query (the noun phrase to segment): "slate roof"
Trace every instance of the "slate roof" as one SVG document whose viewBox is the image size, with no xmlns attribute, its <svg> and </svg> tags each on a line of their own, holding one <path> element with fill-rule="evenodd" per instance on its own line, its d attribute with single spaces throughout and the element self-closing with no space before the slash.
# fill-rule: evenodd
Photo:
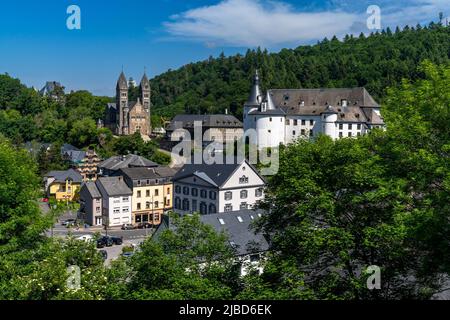
<svg viewBox="0 0 450 320">
<path fill-rule="evenodd" d="M 96 180 L 96 182 L 97 186 L 101 185 L 105 190 L 108 196 L 112 197 L 126 195 L 132 195 L 132 191 L 131 190 L 124 181 L 122 177 L 102 177 Z"/>
<path fill-rule="evenodd" d="M 238 255 L 244 255 L 253 253 L 264 252 L 269 249 L 269 245 L 267 241 L 261 233 L 255 233 L 251 227 L 254 221 L 256 221 L 264 212 L 262 211 L 243 210 L 227 213 L 222 213 L 207 215 L 203 215 L 199 218 L 203 223 L 211 226 L 218 232 L 224 231 L 229 237 L 230 245 L 236 250 Z M 223 225 L 219 219 L 223 221 Z M 237 219 L 240 217 L 241 221 Z"/>
<path fill-rule="evenodd" d="M 214 186 L 219 187 L 224 184 L 240 165 L 241 164 L 236 163 L 234 164 L 216 164 L 212 165 L 202 164 L 185 164 L 176 174 L 173 179 L 175 181 L 189 176 L 194 175 L 208 182 Z"/>
<path fill-rule="evenodd" d="M 132 167 L 157 167 L 158 164 L 147 159 L 143 157 L 136 155 L 131 154 L 126 156 L 115 156 L 111 157 L 100 163 L 98 167 L 116 171 L 120 169 Z"/>
<path fill-rule="evenodd" d="M 185 129 L 194 128 L 194 122 L 197 121 L 203 122 L 202 123 L 203 128 L 242 128 L 243 126 L 242 122 L 232 115 L 223 115 L 219 114 L 211 115 L 186 115 L 179 115 L 175 116 L 169 125 L 166 131 L 172 131 L 183 128 Z"/>
<path fill-rule="evenodd" d="M 221 187 L 230 177 L 238 168 L 243 162 L 238 163 L 235 160 L 233 164 L 219 164 L 209 165 L 204 163 L 202 164 L 185 164 L 176 174 L 173 179 L 173 181 L 179 180 L 190 176 L 194 175 L 206 181 L 212 185 L 216 187 Z M 247 165 L 250 167 L 259 175 L 258 171 L 250 164 L 246 161 Z"/>
<path fill-rule="evenodd" d="M 340 106 L 342 100 L 347 100 L 349 106 L 358 106 L 379 107 L 379 106 L 364 87 L 357 87 L 355 88 L 333 88 L 311 89 L 274 89 L 270 90 L 271 95 L 275 105 L 279 107 L 298 107 L 303 100 L 305 106 L 325 106 L 329 105 L 336 106 Z"/>
<path fill-rule="evenodd" d="M 63 154 L 67 152 L 74 151 L 81 151 L 81 150 L 70 144 L 65 143 L 65 144 L 62 145 L 61 149 L 61 153 Z"/>
<path fill-rule="evenodd" d="M 119 171 L 124 175 L 128 177 L 132 180 L 145 179 L 171 178 L 175 175 L 177 171 L 171 168 L 162 166 L 160 167 L 155 167 L 151 168 L 147 167 L 133 168 L 124 168 Z"/>
<path fill-rule="evenodd" d="M 205 224 L 211 226 L 218 232 L 225 232 L 228 236 L 230 246 L 236 250 L 236 254 L 239 256 L 255 253 L 265 252 L 269 249 L 269 245 L 263 234 L 255 232 L 252 228 L 253 223 L 265 212 L 261 210 L 241 210 L 233 212 L 213 214 L 209 215 L 200 215 L 200 221 Z M 162 222 L 153 236 L 157 239 L 162 231 L 167 229 L 174 230 L 175 226 L 171 222 L 169 216 L 163 215 Z M 240 217 L 241 221 L 237 218 Z"/>
<path fill-rule="evenodd" d="M 73 182 L 77 183 L 81 183 L 82 181 L 82 177 L 80 173 L 73 169 L 68 169 L 70 170 L 62 171 L 52 171 L 45 175 L 45 177 L 51 177 L 56 178 L 54 182 L 58 182 L 63 183 L 70 178 Z"/>
<path fill-rule="evenodd" d="M 86 182 L 84 185 L 90 194 L 92 198 L 100 198 L 102 197 L 100 192 L 95 182 L 89 181 L 90 182 Z"/>
</svg>

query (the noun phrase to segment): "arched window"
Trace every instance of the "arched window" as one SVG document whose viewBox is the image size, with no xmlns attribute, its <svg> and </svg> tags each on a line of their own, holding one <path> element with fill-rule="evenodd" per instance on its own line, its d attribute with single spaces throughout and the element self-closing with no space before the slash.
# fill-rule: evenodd
<svg viewBox="0 0 450 320">
<path fill-rule="evenodd" d="M 217 210 L 216 211 L 216 206 L 214 204 L 210 204 L 209 207 L 209 214 L 215 214 Z"/>
<path fill-rule="evenodd" d="M 240 193 L 240 198 L 242 199 L 246 199 L 248 196 L 248 191 L 246 190 L 242 190 Z"/>
<path fill-rule="evenodd" d="M 207 214 L 207 206 L 205 202 L 201 202 L 200 205 L 200 214 L 205 215 Z"/>
</svg>

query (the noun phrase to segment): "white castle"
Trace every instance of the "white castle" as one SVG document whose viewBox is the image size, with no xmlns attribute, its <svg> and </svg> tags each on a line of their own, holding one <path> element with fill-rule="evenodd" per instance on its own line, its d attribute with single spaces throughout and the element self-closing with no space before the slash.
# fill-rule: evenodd
<svg viewBox="0 0 450 320">
<path fill-rule="evenodd" d="M 254 78 L 250 96 L 244 107 L 244 126 L 245 134 L 250 138 L 252 129 L 256 132 L 256 141 L 252 140 L 249 142 L 258 144 L 258 149 L 275 148 L 282 144 L 286 145 L 300 138 L 310 138 L 322 133 L 327 135 L 334 139 L 361 136 L 373 128 L 386 126 L 380 112 L 380 106 L 371 96 L 366 89 L 361 87 L 353 88 L 325 89 L 276 89 L 268 90 L 264 96 L 260 88 L 260 78 L 257 70 Z"/>
</svg>

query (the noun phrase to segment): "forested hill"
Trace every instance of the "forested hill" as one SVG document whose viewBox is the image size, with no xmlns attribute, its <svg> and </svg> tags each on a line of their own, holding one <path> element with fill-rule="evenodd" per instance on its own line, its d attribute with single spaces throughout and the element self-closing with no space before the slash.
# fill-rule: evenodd
<svg viewBox="0 0 450 320">
<path fill-rule="evenodd" d="M 387 87 L 396 85 L 404 78 L 413 80 L 421 77 L 416 68 L 422 60 L 428 59 L 437 64 L 448 63 L 450 56 L 450 28 L 433 23 L 426 27 L 406 27 L 402 30 L 387 30 L 367 36 L 361 35 L 359 37 L 347 36 L 341 41 L 336 38 L 330 40 L 326 39 L 313 46 L 302 46 L 292 50 L 285 49 L 278 53 L 270 53 L 260 50 L 249 50 L 246 54 L 227 57 L 223 55 L 218 58 L 189 64 L 175 71 L 169 71 L 156 77 L 152 81 L 154 113 L 170 117 L 179 113 L 209 113 L 222 112 L 227 108 L 234 114 L 241 117 L 243 104 L 247 98 L 252 76 L 255 68 L 259 68 L 262 75 L 263 88 L 303 88 L 364 86 L 377 99 L 381 101 Z"/>
</svg>

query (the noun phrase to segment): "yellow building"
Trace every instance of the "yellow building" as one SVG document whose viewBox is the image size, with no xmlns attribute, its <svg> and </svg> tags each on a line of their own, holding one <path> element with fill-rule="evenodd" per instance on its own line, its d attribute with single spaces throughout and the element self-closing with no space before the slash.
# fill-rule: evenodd
<svg viewBox="0 0 450 320">
<path fill-rule="evenodd" d="M 45 175 L 44 178 L 45 190 L 49 198 L 50 197 L 54 197 L 58 201 L 73 201 L 75 196 L 77 192 L 81 187 L 82 180 L 82 176 L 75 169 L 70 169 L 66 171 L 52 171 Z"/>
<path fill-rule="evenodd" d="M 123 176 L 126 183 L 133 190 L 132 201 L 132 224 L 147 223 L 158 225 L 161 223 L 162 214 L 172 209 L 173 203 L 173 188 L 172 179 L 176 171 L 168 167 L 156 167 L 152 168 L 125 168 L 120 170 L 119 174 Z"/>
</svg>

